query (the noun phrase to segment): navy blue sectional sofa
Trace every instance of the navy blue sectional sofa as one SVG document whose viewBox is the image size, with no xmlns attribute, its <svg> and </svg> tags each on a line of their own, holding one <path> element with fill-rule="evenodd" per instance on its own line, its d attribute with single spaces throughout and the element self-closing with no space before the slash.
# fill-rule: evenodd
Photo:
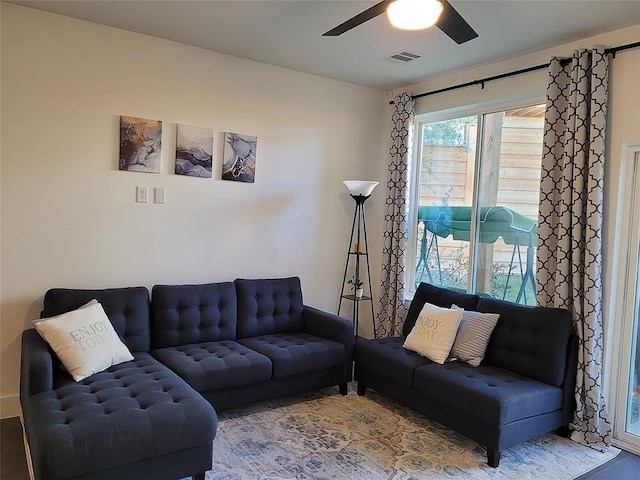
<svg viewBox="0 0 640 480">
<path fill-rule="evenodd" d="M 354 347 L 355 374 L 359 394 L 364 395 L 368 386 L 398 401 L 480 443 L 486 447 L 489 466 L 495 467 L 499 464 L 501 450 L 554 430 L 566 435 L 575 409 L 574 392 L 577 362 L 577 338 L 572 332 L 571 316 L 567 310 L 524 306 L 504 301 L 461 293 L 423 283 L 418 288 L 410 306 L 403 328 L 403 336 L 359 341 Z M 411 331 L 425 302 L 448 308 L 455 304 L 467 310 L 501 314 L 491 338 L 483 361 L 478 368 L 459 361 L 438 364 L 402 347 L 406 337 Z"/>
<path fill-rule="evenodd" d="M 351 322 L 339 317 L 304 305 L 299 278 L 247 280 L 200 285 L 158 285 L 153 288 L 151 303 L 146 287 L 94 290 L 51 289 L 45 295 L 42 317 L 50 317 L 73 310 L 96 298 L 101 303 L 115 330 L 134 356 L 134 360 L 117 365 L 76 383 L 63 368 L 55 355 L 34 329 L 26 330 L 22 338 L 20 401 L 31 466 L 37 480 L 111 480 L 116 479 L 173 480 L 193 475 L 201 479 L 212 464 L 212 442 L 216 434 L 217 420 L 216 410 L 334 385 L 345 395 L 352 376 L 352 354 L 354 339 Z"/>
</svg>

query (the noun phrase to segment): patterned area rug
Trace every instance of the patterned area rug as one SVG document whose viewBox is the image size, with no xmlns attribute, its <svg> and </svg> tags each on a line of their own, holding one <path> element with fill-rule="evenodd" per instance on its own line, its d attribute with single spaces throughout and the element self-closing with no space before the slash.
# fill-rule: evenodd
<svg viewBox="0 0 640 480">
<path fill-rule="evenodd" d="M 614 448 L 604 453 L 580 445 L 552 433 L 503 451 L 499 469 L 487 467 L 484 447 L 370 390 L 364 398 L 352 391 L 345 397 L 339 395 L 336 387 L 305 396 L 267 402 L 220 414 L 218 433 L 213 446 L 213 470 L 207 473 L 207 480 L 345 479 L 368 480 L 468 479 L 567 480 L 572 479 L 615 457 L 620 451 Z"/>
</svg>

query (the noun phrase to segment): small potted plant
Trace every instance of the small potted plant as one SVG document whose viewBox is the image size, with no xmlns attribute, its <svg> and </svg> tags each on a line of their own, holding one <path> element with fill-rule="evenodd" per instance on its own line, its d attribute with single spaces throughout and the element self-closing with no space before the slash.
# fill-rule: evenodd
<svg viewBox="0 0 640 480">
<path fill-rule="evenodd" d="M 354 290 L 355 296 L 357 298 L 361 298 L 363 295 L 364 289 L 362 288 L 363 284 L 363 281 L 358 278 L 354 276 L 347 283 L 351 285 L 352 290 Z"/>
</svg>

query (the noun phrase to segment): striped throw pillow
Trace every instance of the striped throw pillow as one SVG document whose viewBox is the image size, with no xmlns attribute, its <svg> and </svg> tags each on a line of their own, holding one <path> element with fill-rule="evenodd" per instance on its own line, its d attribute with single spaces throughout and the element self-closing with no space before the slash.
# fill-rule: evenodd
<svg viewBox="0 0 640 480">
<path fill-rule="evenodd" d="M 483 313 L 464 310 L 462 317 L 456 336 L 454 343 L 449 354 L 448 361 L 459 360 L 467 363 L 475 367 L 479 366 L 484 357 L 490 337 L 499 319 L 499 314 L 493 313 Z M 454 304 L 451 308 L 459 308 Z"/>
</svg>

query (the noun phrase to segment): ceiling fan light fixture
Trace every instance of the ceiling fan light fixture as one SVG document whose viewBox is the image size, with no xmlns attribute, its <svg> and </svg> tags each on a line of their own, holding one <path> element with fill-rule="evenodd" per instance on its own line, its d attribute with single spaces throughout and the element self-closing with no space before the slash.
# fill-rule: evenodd
<svg viewBox="0 0 640 480">
<path fill-rule="evenodd" d="M 435 24 L 439 17 L 443 9 L 443 4 L 438 0 L 395 0 L 389 4 L 386 11 L 391 25 L 398 29 L 407 30 L 420 30 L 425 29 Z"/>
</svg>

